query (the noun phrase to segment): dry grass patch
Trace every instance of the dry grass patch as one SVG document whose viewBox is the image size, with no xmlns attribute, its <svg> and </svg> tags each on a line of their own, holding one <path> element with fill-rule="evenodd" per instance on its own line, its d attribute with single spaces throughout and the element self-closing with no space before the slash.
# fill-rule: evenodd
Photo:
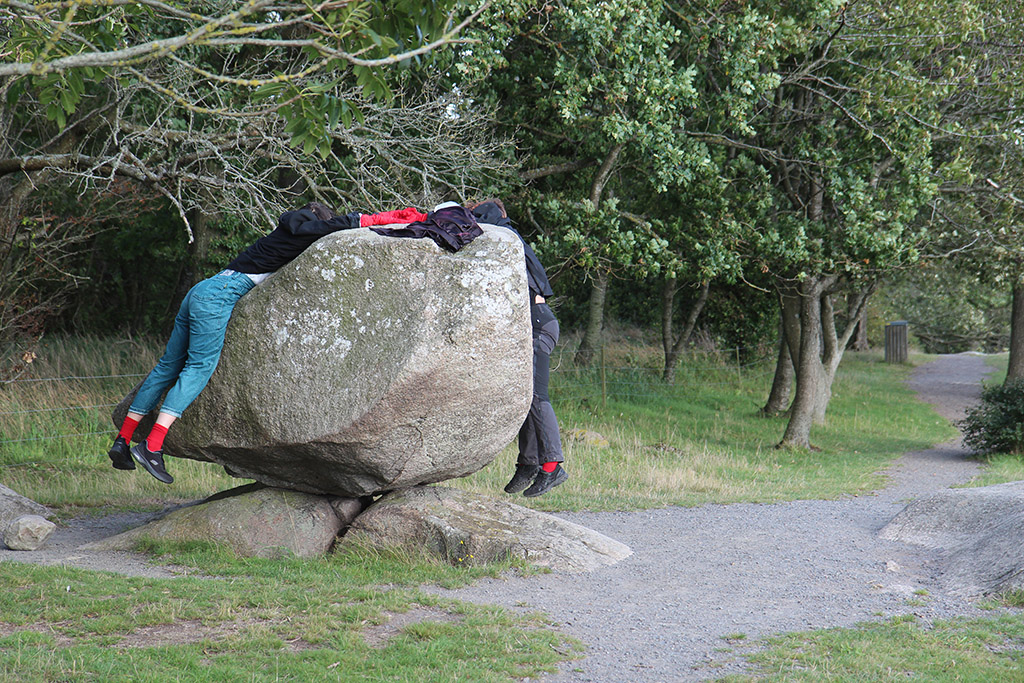
<svg viewBox="0 0 1024 683">
<path fill-rule="evenodd" d="M 198 620 L 186 620 L 137 628 L 120 639 L 113 647 L 128 649 L 170 646 L 196 643 L 206 641 L 218 642 L 249 633 L 254 630 L 287 625 L 287 620 L 265 621 L 257 619 L 247 619 L 208 625 Z M 300 638 L 285 640 L 283 650 L 293 652 L 315 649 L 314 645 Z"/>
<path fill-rule="evenodd" d="M 363 629 L 363 638 L 368 646 L 375 649 L 381 649 L 387 646 L 390 640 L 404 630 L 408 626 L 425 622 L 446 623 L 455 623 L 463 621 L 463 617 L 442 610 L 415 605 L 406 612 L 385 612 L 383 623 L 371 625 Z"/>
</svg>

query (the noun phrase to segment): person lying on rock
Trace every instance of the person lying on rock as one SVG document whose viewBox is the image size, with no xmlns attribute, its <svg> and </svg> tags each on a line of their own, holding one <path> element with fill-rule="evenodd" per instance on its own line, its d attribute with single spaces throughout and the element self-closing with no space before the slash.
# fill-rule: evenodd
<svg viewBox="0 0 1024 683">
<path fill-rule="evenodd" d="M 134 470 L 136 461 L 159 481 L 169 484 L 174 480 L 165 467 L 162 449 L 165 437 L 170 427 L 206 386 L 218 363 L 224 345 L 227 326 L 234 307 L 243 296 L 271 274 L 296 258 L 321 237 L 340 230 L 393 223 L 407 223 L 425 218 L 426 214 L 410 208 L 378 214 L 351 213 L 338 215 L 325 205 L 314 202 L 298 210 L 286 212 L 280 217 L 276 228 L 241 252 L 224 270 L 192 287 L 183 300 L 176 316 L 173 330 L 163 355 L 144 381 L 135 396 L 120 430 L 107 454 L 115 469 Z M 167 393 L 151 431 L 145 439 L 134 446 L 129 446 L 138 423 L 154 408 L 165 388 Z"/>
<path fill-rule="evenodd" d="M 518 437 L 519 453 L 515 473 L 504 489 L 508 494 L 523 491 L 523 496 L 532 497 L 541 495 L 568 480 L 568 474 L 562 466 L 564 459 L 561 445 L 559 425 L 548 395 L 550 356 L 559 338 L 559 324 L 546 300 L 553 295 L 545 270 L 531 248 L 513 227 L 501 200 L 495 198 L 465 205 L 480 222 L 505 227 L 522 239 L 526 259 L 533 335 L 533 395 L 530 408 Z"/>
</svg>

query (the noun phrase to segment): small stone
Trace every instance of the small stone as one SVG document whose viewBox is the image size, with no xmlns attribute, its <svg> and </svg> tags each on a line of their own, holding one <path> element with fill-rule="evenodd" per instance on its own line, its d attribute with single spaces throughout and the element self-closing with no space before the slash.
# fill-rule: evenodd
<svg viewBox="0 0 1024 683">
<path fill-rule="evenodd" d="M 30 551 L 39 549 L 56 529 L 56 525 L 42 517 L 37 515 L 22 515 L 13 521 L 5 531 L 3 540 L 7 547 L 13 550 L 23 550 Z"/>
<path fill-rule="evenodd" d="M 330 503 L 333 509 L 342 523 L 343 528 L 347 527 L 352 524 L 353 520 L 366 508 L 365 499 L 344 497 L 335 497 L 330 499 Z"/>
<path fill-rule="evenodd" d="M 902 571 L 901 565 L 894 561 L 890 560 L 885 562 L 885 571 L 894 573 Z"/>
<path fill-rule="evenodd" d="M 582 429 L 569 430 L 568 436 L 574 441 L 586 445 L 601 447 L 607 447 L 609 444 L 609 440 L 598 432 Z"/>
</svg>

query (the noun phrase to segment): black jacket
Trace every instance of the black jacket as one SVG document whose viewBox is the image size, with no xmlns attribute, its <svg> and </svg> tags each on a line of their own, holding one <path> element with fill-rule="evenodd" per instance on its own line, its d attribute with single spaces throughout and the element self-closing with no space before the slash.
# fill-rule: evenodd
<svg viewBox="0 0 1024 683">
<path fill-rule="evenodd" d="M 320 220 L 308 209 L 287 212 L 281 215 L 277 227 L 270 233 L 262 237 L 239 254 L 226 268 L 248 274 L 272 273 L 293 260 L 321 237 L 340 230 L 360 227 L 360 214 L 356 212 L 335 216 L 328 220 Z"/>
</svg>

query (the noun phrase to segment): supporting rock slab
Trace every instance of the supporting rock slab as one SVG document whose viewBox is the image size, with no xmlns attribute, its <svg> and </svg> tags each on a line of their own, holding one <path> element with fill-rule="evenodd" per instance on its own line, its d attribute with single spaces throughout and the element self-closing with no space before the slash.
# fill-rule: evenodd
<svg viewBox="0 0 1024 683">
<path fill-rule="evenodd" d="M 880 531 L 881 538 L 932 548 L 948 548 L 973 541 L 1011 513 L 1024 512 L 1024 480 L 986 487 L 947 489 L 936 492 L 910 503 Z"/>
<path fill-rule="evenodd" d="M 986 487 L 950 489 L 940 491 L 910 503 L 879 532 L 882 538 L 946 551 L 942 560 L 942 582 L 954 593 L 967 596 L 998 594 L 1013 589 L 1024 589 L 1024 480 Z"/>
<path fill-rule="evenodd" d="M 273 558 L 288 556 L 310 557 L 323 555 L 330 549 L 344 524 L 332 506 L 330 497 L 279 489 L 244 486 L 232 491 L 241 491 L 238 495 L 223 493 L 196 505 L 178 509 L 157 520 L 115 536 L 82 546 L 81 550 L 130 550 L 143 538 L 180 541 L 212 541 L 230 546 L 239 556 Z"/>
<path fill-rule="evenodd" d="M 509 556 L 520 558 L 531 564 L 564 572 L 583 572 L 614 564 L 633 554 L 627 546 L 592 530 L 554 516 L 500 500 L 441 486 L 419 486 L 385 495 L 354 520 L 342 542 L 364 544 L 383 549 L 401 549 L 412 552 L 427 550 L 456 565 L 477 565 L 503 559 Z"/>
<path fill-rule="evenodd" d="M 24 515 L 36 515 L 47 518 L 51 512 L 46 507 L 21 495 L 0 483 L 0 530 L 5 529 L 16 519 Z"/>
</svg>

